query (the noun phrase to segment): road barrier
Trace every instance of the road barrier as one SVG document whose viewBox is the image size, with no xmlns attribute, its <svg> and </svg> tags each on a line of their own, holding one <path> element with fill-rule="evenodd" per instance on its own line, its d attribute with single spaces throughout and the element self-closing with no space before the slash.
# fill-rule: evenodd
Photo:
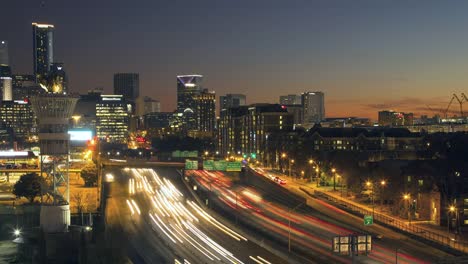
<svg viewBox="0 0 468 264">
<path fill-rule="evenodd" d="M 464 253 L 468 253 L 468 244 L 457 241 L 452 237 L 434 232 L 426 228 L 422 227 L 402 221 L 397 218 L 386 215 L 374 210 L 373 216 L 374 221 L 402 231 L 407 233 L 410 235 L 422 238 L 427 240 L 430 242 L 434 242 L 446 246 Z M 330 194 L 319 190 L 314 190 L 314 195 L 326 199 L 335 203 L 344 209 L 357 213 L 362 216 L 367 215 L 372 215 L 372 210 L 362 205 Z M 307 194 L 311 195 L 309 191 L 301 187 L 300 189 Z"/>
</svg>

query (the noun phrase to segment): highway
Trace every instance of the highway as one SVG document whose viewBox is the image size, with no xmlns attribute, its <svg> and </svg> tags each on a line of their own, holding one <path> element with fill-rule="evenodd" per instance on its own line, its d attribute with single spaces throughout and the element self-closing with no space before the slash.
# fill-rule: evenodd
<svg viewBox="0 0 468 264">
<path fill-rule="evenodd" d="M 134 169 L 126 168 L 119 170 L 115 169 L 104 173 L 112 173 L 115 180 L 112 184 L 111 193 L 112 197 L 107 199 L 106 214 L 106 227 L 115 238 L 119 239 L 117 234 L 129 238 L 115 243 L 121 243 L 121 247 L 127 251 L 127 256 L 135 263 L 288 263 L 252 242 L 245 236 L 231 227 L 222 220 L 212 216 L 198 204 L 190 199 L 187 192 L 180 183 L 180 179 L 175 169 Z"/>
<path fill-rule="evenodd" d="M 307 201 L 308 207 L 304 204 L 292 204 L 281 197 L 281 193 L 266 193 L 234 181 L 225 174 L 220 172 L 194 171 L 187 171 L 189 178 L 195 181 L 203 190 L 212 192 L 221 205 L 223 210 L 235 212 L 236 217 L 248 225 L 254 227 L 268 235 L 270 239 L 278 241 L 288 251 L 288 237 L 291 237 L 291 251 L 302 256 L 321 262 L 351 263 L 353 261 L 361 263 L 395 263 L 397 258 L 399 263 L 430 263 L 449 255 L 435 248 L 428 250 L 428 246 L 385 228 L 376 226 L 365 229 L 362 224 L 362 220 L 324 202 L 319 200 Z M 363 254 L 355 256 L 353 260 L 349 257 L 335 255 L 331 251 L 331 241 L 335 235 L 366 234 L 383 234 L 383 238 L 379 239 L 374 236 L 372 240 L 372 249 L 367 255 Z"/>
</svg>

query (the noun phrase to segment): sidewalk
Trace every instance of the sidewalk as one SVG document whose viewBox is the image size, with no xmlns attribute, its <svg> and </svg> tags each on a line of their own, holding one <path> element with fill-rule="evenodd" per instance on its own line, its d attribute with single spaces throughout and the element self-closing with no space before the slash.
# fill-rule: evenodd
<svg viewBox="0 0 468 264">
<path fill-rule="evenodd" d="M 387 211 L 381 210 L 380 205 L 374 207 L 374 211 L 371 206 L 355 201 L 354 199 L 341 196 L 341 192 L 351 193 L 345 190 L 340 190 L 341 187 L 334 191 L 332 186 L 321 187 L 317 187 L 315 182 L 312 183 L 308 180 L 293 178 L 278 172 L 274 172 L 264 169 L 270 173 L 274 174 L 287 181 L 285 188 L 292 187 L 298 188 L 303 191 L 300 194 L 307 198 L 307 193 L 316 195 L 331 201 L 339 205 L 344 207 L 349 211 L 363 215 L 374 215 L 374 221 L 385 225 L 390 226 L 419 237 L 442 244 L 461 251 L 468 253 L 468 237 L 458 235 L 451 233 L 449 234 L 444 227 L 429 224 L 428 221 L 411 221 L 411 223 L 406 219 L 392 215 Z"/>
</svg>

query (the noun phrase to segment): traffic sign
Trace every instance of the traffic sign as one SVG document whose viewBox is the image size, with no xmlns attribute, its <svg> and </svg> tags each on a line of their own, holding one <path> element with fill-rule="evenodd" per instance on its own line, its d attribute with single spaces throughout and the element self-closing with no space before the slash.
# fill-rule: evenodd
<svg viewBox="0 0 468 264">
<path fill-rule="evenodd" d="M 364 218 L 364 225 L 369 226 L 367 225 L 372 225 L 373 223 L 373 216 L 371 215 L 365 215 Z"/>
<path fill-rule="evenodd" d="M 214 160 L 204 160 L 203 163 L 203 169 L 206 170 L 210 171 L 214 170 Z"/>
<path fill-rule="evenodd" d="M 240 172 L 242 168 L 242 166 L 241 162 L 227 162 L 226 172 L 227 171 L 235 171 Z"/>
<path fill-rule="evenodd" d="M 198 170 L 198 161 L 196 160 L 189 160 L 187 159 L 185 163 L 185 169 L 188 170 Z"/>
<path fill-rule="evenodd" d="M 222 171 L 226 171 L 227 163 L 225 160 L 220 160 L 218 161 L 214 161 L 214 170 Z"/>
</svg>

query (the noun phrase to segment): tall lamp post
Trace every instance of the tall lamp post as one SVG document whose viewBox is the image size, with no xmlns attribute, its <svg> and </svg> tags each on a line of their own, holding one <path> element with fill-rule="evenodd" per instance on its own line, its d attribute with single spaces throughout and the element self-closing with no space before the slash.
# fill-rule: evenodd
<svg viewBox="0 0 468 264">
<path fill-rule="evenodd" d="M 331 170 L 333 174 L 333 190 L 336 191 L 336 170 L 335 168 L 331 168 L 333 169 Z"/>
<path fill-rule="evenodd" d="M 411 224 L 411 219 L 410 204 L 410 194 L 405 194 L 403 197 L 403 198 L 407 203 L 407 211 L 409 223 L 410 226 Z"/>
<path fill-rule="evenodd" d="M 289 159 L 289 176 L 291 179 L 292 164 L 294 164 L 295 160 L 294 162 L 294 159 Z"/>
<path fill-rule="evenodd" d="M 375 206 L 374 205 L 374 186 L 372 182 L 368 181 L 367 180 L 366 185 L 369 189 L 370 187 L 371 194 L 372 210 L 372 217 L 374 217 Z"/>
<path fill-rule="evenodd" d="M 384 196 L 384 189 L 387 183 L 385 180 L 381 180 L 380 184 L 381 188 L 381 192 L 380 196 L 382 197 L 380 197 L 381 203 L 381 209 L 382 211 Z"/>
<path fill-rule="evenodd" d="M 313 171 L 315 168 L 315 175 L 317 179 L 317 188 L 319 185 L 319 166 L 318 162 L 317 162 L 312 159 L 311 159 L 307 162 L 309 162 L 309 165 L 311 165 L 311 171 Z M 311 182 L 312 184 L 312 172 L 310 177 Z M 314 165 L 315 163 L 315 167 Z"/>
<path fill-rule="evenodd" d="M 288 156 L 284 153 L 281 154 L 281 159 L 284 159 Z M 284 174 L 284 170 L 282 165 L 285 163 L 281 162 L 280 165 L 281 163 L 281 169 L 283 172 Z"/>
</svg>

